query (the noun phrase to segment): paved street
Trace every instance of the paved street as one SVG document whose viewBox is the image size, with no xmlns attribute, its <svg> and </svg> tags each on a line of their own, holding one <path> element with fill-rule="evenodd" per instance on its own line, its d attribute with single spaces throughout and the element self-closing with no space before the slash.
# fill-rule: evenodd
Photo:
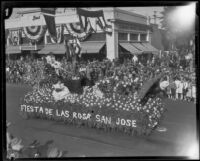
<svg viewBox="0 0 200 161">
<path fill-rule="evenodd" d="M 13 124 L 8 129 L 13 135 L 22 139 L 25 145 L 31 142 L 35 139 L 38 139 L 42 144 L 48 140 L 54 140 L 54 145 L 61 149 L 67 151 L 65 157 L 94 156 L 185 156 L 191 144 L 196 141 L 196 108 L 194 104 L 181 101 L 176 101 L 166 100 L 166 104 L 168 110 L 164 119 L 161 125 L 169 129 L 165 132 L 159 132 L 155 131 L 151 136 L 144 138 L 130 136 L 120 133 L 106 132 L 85 127 L 78 128 L 73 126 L 46 120 L 34 119 L 24 120 L 18 115 L 19 107 L 19 101 L 30 88 L 24 86 L 7 84 L 6 86 L 7 120 Z"/>
</svg>

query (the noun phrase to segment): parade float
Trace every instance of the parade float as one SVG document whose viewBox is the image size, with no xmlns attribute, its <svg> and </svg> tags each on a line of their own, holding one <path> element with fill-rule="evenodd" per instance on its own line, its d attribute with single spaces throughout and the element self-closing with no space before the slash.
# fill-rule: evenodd
<svg viewBox="0 0 200 161">
<path fill-rule="evenodd" d="M 106 131 L 121 131 L 129 134 L 148 135 L 158 126 L 163 116 L 165 110 L 161 99 L 156 96 L 147 100 L 144 105 L 141 103 L 141 99 L 147 92 L 148 87 L 141 88 L 139 93 L 133 88 L 137 79 L 134 80 L 130 79 L 125 81 L 121 81 L 116 77 L 105 78 L 96 82 L 94 86 L 81 86 L 81 78 L 79 77 L 69 76 L 62 79 L 56 76 L 54 70 L 51 70 L 55 74 L 50 74 L 40 81 L 40 83 L 34 86 L 32 91 L 28 92 L 21 101 L 20 108 L 20 113 L 22 117 L 26 119 L 31 118 L 47 119 L 55 121 L 60 121 L 68 124 L 72 124 L 79 127 L 82 126 L 87 126 L 92 128 L 103 129 Z M 126 91 L 131 88 L 132 91 L 127 94 Z M 73 88 L 79 89 L 81 90 L 73 90 Z"/>
<path fill-rule="evenodd" d="M 143 106 L 140 101 L 147 91 L 149 87 L 144 89 L 140 89 L 141 92 L 135 89 L 130 89 L 134 92 L 125 92 L 134 86 L 136 80 L 119 81 L 117 77 L 113 77 L 105 78 L 94 83 L 94 85 L 81 85 L 81 77 L 68 73 L 63 77 L 64 70 L 61 71 L 59 76 L 59 70 L 63 69 L 59 63 L 55 63 L 56 61 L 47 60 L 48 72 L 46 76 L 42 76 L 42 79 L 37 79 L 37 83 L 34 85 L 33 90 L 26 94 L 24 98 L 22 98 L 20 106 L 20 113 L 23 118 L 32 118 L 47 119 L 55 121 L 59 121 L 77 126 L 87 126 L 92 128 L 103 129 L 107 131 L 119 131 L 130 134 L 145 135 L 149 135 L 159 124 L 163 116 L 165 110 L 161 99 L 158 97 L 149 98 Z M 110 26 L 106 24 L 102 11 L 87 11 L 78 9 L 80 21 L 80 31 L 75 30 L 76 27 L 72 24 L 64 27 L 72 27 L 72 31 L 78 35 L 71 33 L 74 38 L 73 40 L 66 40 L 65 46 L 69 56 L 72 57 L 72 64 L 75 65 L 77 54 L 79 57 L 80 50 L 79 40 L 83 41 L 86 36 L 80 36 L 82 32 L 92 31 L 92 27 L 88 21 L 88 17 L 96 18 L 99 25 L 105 32 L 109 32 Z M 85 26 L 83 26 L 83 22 L 85 19 Z M 142 93 L 142 97 L 137 93 Z M 73 66 L 75 70 L 77 66 Z M 48 29 L 48 22 L 47 27 Z"/>
</svg>

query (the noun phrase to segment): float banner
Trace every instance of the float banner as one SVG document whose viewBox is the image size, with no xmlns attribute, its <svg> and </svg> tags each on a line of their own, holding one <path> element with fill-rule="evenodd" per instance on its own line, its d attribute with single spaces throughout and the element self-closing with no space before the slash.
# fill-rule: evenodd
<svg viewBox="0 0 200 161">
<path fill-rule="evenodd" d="M 84 111 L 78 111 L 71 109 L 62 108 L 62 107 L 56 109 L 51 107 L 52 108 L 47 107 L 30 105 L 22 104 L 20 108 L 21 113 L 22 112 L 26 112 L 28 114 L 38 116 L 45 118 L 53 118 L 57 120 L 61 120 L 71 122 L 73 121 L 76 122 L 84 121 L 89 123 L 92 122 L 95 124 L 102 124 L 112 127 L 110 126 L 119 127 L 123 127 L 136 128 L 137 126 L 137 120 L 133 118 L 129 119 L 121 117 L 120 116 L 114 117 L 108 114 L 106 115 L 101 114 L 100 112 L 96 112 L 96 114 L 94 111 L 88 112 L 89 111 L 82 112 Z"/>
<path fill-rule="evenodd" d="M 41 10 L 44 16 L 46 22 L 47 28 L 51 37 L 55 40 L 53 41 L 57 41 L 56 25 L 55 22 L 55 8 L 41 8 Z"/>
</svg>

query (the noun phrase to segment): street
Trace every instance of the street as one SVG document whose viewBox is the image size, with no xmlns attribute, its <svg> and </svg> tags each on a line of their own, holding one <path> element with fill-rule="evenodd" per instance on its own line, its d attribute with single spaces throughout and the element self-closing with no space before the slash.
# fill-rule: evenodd
<svg viewBox="0 0 200 161">
<path fill-rule="evenodd" d="M 182 101 L 174 101 L 167 99 L 165 101 L 167 109 L 166 115 L 161 125 L 167 128 L 167 132 L 162 132 L 154 131 L 151 136 L 145 137 L 128 136 L 130 135 L 114 132 L 107 132 L 86 127 L 80 127 L 80 128 L 70 125 L 66 125 L 62 123 L 47 120 L 35 119 L 23 120 L 19 115 L 19 106 L 20 100 L 31 88 L 26 86 L 9 84 L 6 84 L 6 108 L 7 120 L 12 123 L 8 130 L 14 136 L 22 139 L 25 146 L 36 139 L 42 143 L 44 143 L 49 140 L 53 140 L 53 144 L 60 149 L 68 152 L 64 155 L 67 157 L 85 157 L 125 156 L 186 156 L 191 145 L 196 142 L 196 109 L 195 104 Z"/>
</svg>

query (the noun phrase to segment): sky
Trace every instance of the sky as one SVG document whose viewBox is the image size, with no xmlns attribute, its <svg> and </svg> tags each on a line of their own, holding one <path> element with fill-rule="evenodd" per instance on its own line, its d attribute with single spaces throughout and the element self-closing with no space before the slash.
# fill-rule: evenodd
<svg viewBox="0 0 200 161">
<path fill-rule="evenodd" d="M 163 7 L 117 7 L 120 9 L 128 11 L 133 12 L 144 15 L 145 16 L 151 16 L 149 17 L 153 18 L 154 11 L 158 12 L 157 13 L 156 15 L 159 17 L 161 16 L 160 12 L 163 11 Z M 17 13 L 19 10 L 18 8 L 14 8 L 13 11 L 13 13 L 11 17 L 12 18 L 18 17 Z M 160 27 L 160 25 L 159 20 L 157 18 L 157 22 Z M 152 18 L 151 21 L 152 24 L 154 22 Z"/>
</svg>

